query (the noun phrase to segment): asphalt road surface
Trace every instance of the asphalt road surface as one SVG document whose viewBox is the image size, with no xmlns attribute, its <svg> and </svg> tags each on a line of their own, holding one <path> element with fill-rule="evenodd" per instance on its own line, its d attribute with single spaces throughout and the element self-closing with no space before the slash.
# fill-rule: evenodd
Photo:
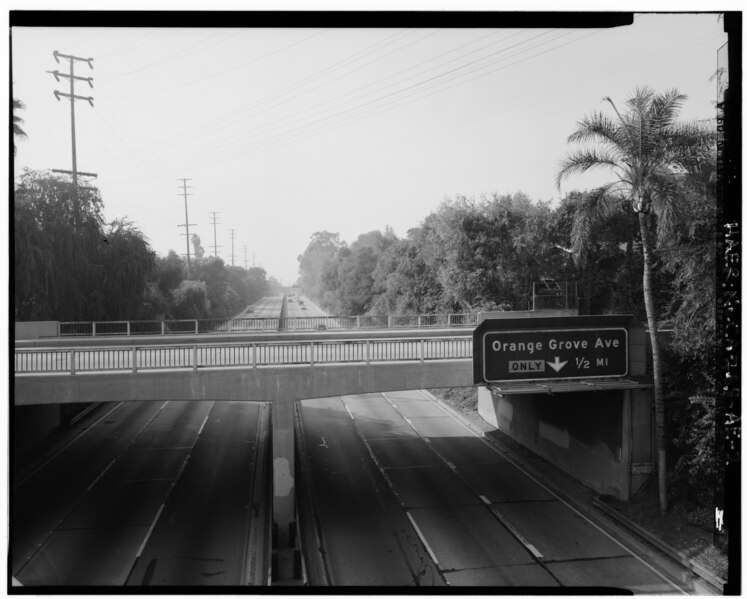
<svg viewBox="0 0 747 599">
<path fill-rule="evenodd" d="M 255 472 L 257 457 L 269 438 L 267 405 L 247 402 L 134 402 L 107 406 L 83 433 L 24 479 L 14 481 L 11 497 L 11 574 L 24 586 L 157 585 L 231 585 L 252 584 L 254 548 L 261 545 L 262 531 L 249 529 L 260 521 L 252 517 L 256 505 Z M 259 480 L 261 488 L 269 483 Z"/>
<path fill-rule="evenodd" d="M 240 314 L 236 315 L 236 318 L 279 318 L 282 305 L 283 295 L 276 295 L 262 298 L 250 306 Z"/>
<path fill-rule="evenodd" d="M 306 546 L 306 552 L 320 551 L 330 583 L 337 585 L 456 585 L 514 587 L 611 587 L 641 593 L 680 593 L 676 587 L 556 496 L 520 470 L 456 420 L 425 392 L 415 391 L 306 400 L 299 403 L 304 436 L 302 463 L 310 478 L 320 547 Z"/>
</svg>

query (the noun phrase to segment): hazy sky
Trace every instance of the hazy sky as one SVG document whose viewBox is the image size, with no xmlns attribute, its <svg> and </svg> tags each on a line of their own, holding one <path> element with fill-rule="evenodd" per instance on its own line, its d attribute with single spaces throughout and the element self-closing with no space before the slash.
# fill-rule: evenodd
<svg viewBox="0 0 747 599">
<path fill-rule="evenodd" d="M 649 14 L 637 16 L 634 26 L 612 29 L 390 29 L 12 28 L 12 94 L 27 106 L 21 113 L 28 138 L 19 141 L 15 169 L 71 169 L 70 102 L 55 100 L 54 90 L 69 92 L 67 80 L 57 83 L 48 70 L 67 72 L 67 61 L 56 64 L 52 51 L 93 59 L 93 70 L 84 62 L 75 63 L 76 75 L 93 77 L 93 89 L 78 81 L 75 94 L 93 97 L 94 106 L 78 101 L 75 106 L 78 170 L 97 173 L 107 219 L 127 217 L 143 230 L 157 253 L 186 252 L 184 203 L 178 179 L 190 178 L 189 218 L 209 255 L 214 244 L 211 212 L 217 212 L 218 255 L 231 264 L 230 228 L 235 230 L 235 263 L 244 266 L 244 251 L 284 284 L 292 284 L 298 276 L 298 258 L 314 232 L 328 229 L 350 243 L 360 234 L 389 226 L 402 237 L 447 197 L 523 191 L 535 200 L 552 200 L 569 190 L 590 188 L 604 179 L 596 176 L 569 180 L 559 193 L 554 184 L 558 163 L 569 148 L 566 140 L 580 117 L 602 107 L 605 95 L 621 104 L 638 86 L 647 85 L 661 91 L 674 87 L 689 96 L 681 113 L 686 120 L 714 118 L 716 51 L 726 40 L 722 24 L 714 14 Z"/>
</svg>

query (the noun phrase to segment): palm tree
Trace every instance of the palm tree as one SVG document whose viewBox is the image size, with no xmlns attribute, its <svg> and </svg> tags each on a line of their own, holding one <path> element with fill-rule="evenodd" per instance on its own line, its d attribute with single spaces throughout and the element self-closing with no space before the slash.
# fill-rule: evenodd
<svg viewBox="0 0 747 599">
<path fill-rule="evenodd" d="M 19 100 L 14 98 L 12 106 L 14 114 L 13 115 L 13 122 L 14 144 L 14 157 L 16 152 L 15 138 L 25 138 L 27 135 L 20 125 L 23 123 L 23 119 L 19 116 L 15 114 L 16 110 L 24 109 L 25 107 L 23 103 Z"/>
<path fill-rule="evenodd" d="M 582 148 L 570 154 L 561 163 L 556 179 L 557 187 L 568 176 L 600 168 L 610 170 L 614 180 L 577 206 L 570 240 L 578 258 L 582 263 L 586 243 L 593 229 L 621 210 L 632 209 L 638 220 L 643 256 L 643 285 L 644 301 L 652 348 L 658 480 L 661 514 L 667 511 L 665 416 L 660 346 L 652 286 L 652 270 L 657 246 L 673 235 L 674 225 L 680 216 L 678 202 L 684 178 L 695 175 L 702 157 L 714 151 L 715 133 L 702 125 L 677 122 L 678 113 L 686 96 L 674 89 L 660 94 L 645 86 L 637 89 L 621 112 L 610 98 L 603 99 L 613 108 L 614 119 L 598 111 L 580 121 L 577 130 L 567 139 L 571 143 L 585 144 Z M 652 239 L 652 226 L 656 228 L 656 240 Z"/>
</svg>

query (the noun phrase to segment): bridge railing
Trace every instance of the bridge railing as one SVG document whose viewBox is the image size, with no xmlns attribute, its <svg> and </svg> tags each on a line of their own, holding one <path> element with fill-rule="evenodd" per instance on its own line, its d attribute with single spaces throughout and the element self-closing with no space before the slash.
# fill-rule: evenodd
<svg viewBox="0 0 747 599">
<path fill-rule="evenodd" d="M 320 316 L 253 318 L 139 321 L 60 322 L 58 328 L 58 336 L 121 336 L 187 334 L 235 333 L 259 331 L 299 330 L 416 328 L 437 327 L 451 328 L 477 326 L 478 314 L 427 314 L 425 315 L 395 315 L 389 316 L 379 315 L 357 316 Z"/>
<path fill-rule="evenodd" d="M 152 346 L 51 348 L 15 349 L 15 374 L 20 375 L 53 373 L 70 374 L 89 372 L 122 371 L 138 372 L 144 370 L 253 367 L 287 365 L 308 365 L 346 363 L 360 363 L 468 359 L 472 357 L 472 336 L 419 338 L 334 340 L 316 341 L 207 344 Z"/>
</svg>

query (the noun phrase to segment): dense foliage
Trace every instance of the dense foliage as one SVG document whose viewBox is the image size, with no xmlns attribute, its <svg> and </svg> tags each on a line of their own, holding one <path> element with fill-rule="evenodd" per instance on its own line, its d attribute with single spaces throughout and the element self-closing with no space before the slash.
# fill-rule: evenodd
<svg viewBox="0 0 747 599">
<path fill-rule="evenodd" d="M 718 461 L 714 430 L 716 397 L 712 376 L 717 353 L 715 329 L 715 134 L 709 126 L 677 123 L 676 116 L 683 96 L 674 91 L 659 95 L 646 89 L 637 90 L 624 112 L 615 111 L 615 119 L 597 113 L 581 121 L 571 141 L 600 143 L 596 149 L 587 147 L 569 156 L 561 166 L 561 173 L 583 172 L 596 166 L 612 167 L 612 184 L 585 192 L 571 191 L 554 204 L 532 201 L 523 194 L 447 198 L 402 239 L 389 230 L 367 232 L 348 244 L 329 231 L 315 233 L 299 261 L 300 285 L 329 312 L 337 315 L 454 313 L 487 310 L 525 310 L 532 307 L 532 284 L 549 279 L 576 283 L 580 314 L 630 313 L 656 329 L 662 321 L 672 330 L 658 354 L 665 365 L 659 396 L 667 410 L 665 442 L 670 454 L 665 456 L 674 489 L 686 489 L 685 495 L 704 501 L 711 499 Z"/>
<path fill-rule="evenodd" d="M 626 313 L 643 314 L 640 292 L 640 268 L 631 256 L 640 255 L 640 243 L 632 220 L 622 215 L 594 233 L 585 249 L 587 260 L 582 268 L 576 264 L 568 247 L 574 214 L 578 206 L 597 191 L 569 193 L 556 208 L 545 202 L 533 202 L 524 194 L 483 196 L 479 199 L 462 197 L 448 198 L 416 228 L 409 230 L 406 237 L 398 238 L 391 229 L 361 234 L 351 245 L 339 240 L 339 235 L 324 231 L 316 233 L 299 261 L 300 283 L 307 293 L 331 313 L 342 315 L 377 314 L 420 314 L 440 312 L 463 313 L 484 310 L 524 310 L 532 308 L 532 285 L 546 279 L 577 282 L 581 310 L 585 313 Z"/>
<path fill-rule="evenodd" d="M 97 189 L 85 186 L 75 187 L 65 178 L 44 172 L 24 171 L 16 185 L 14 203 L 14 309 L 16 321 L 47 320 L 74 321 L 135 320 L 185 318 L 220 318 L 232 316 L 267 293 L 270 285 L 263 269 L 226 266 L 220 258 L 204 258 L 197 235 L 191 275 L 187 277 L 185 261 L 172 251 L 165 258 L 157 257 L 143 234 L 127 220 L 120 219 L 107 223 L 102 216 L 103 202 Z"/>
</svg>

